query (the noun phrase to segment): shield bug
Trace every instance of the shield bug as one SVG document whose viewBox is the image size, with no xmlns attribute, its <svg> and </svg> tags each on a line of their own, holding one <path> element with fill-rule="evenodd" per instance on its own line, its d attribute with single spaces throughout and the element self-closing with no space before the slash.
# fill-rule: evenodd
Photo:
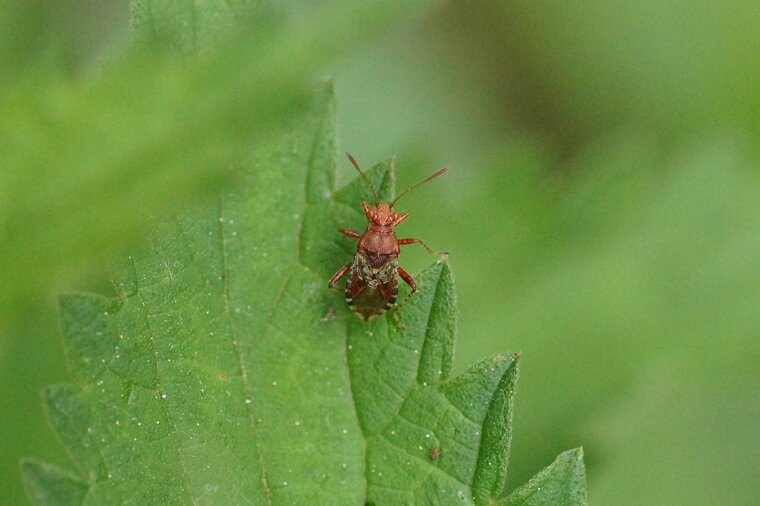
<svg viewBox="0 0 760 506">
<path fill-rule="evenodd" d="M 328 282 L 328 287 L 332 288 L 345 274 L 349 273 L 345 294 L 346 302 L 361 320 L 367 321 L 382 314 L 394 305 L 398 293 L 397 274 L 410 286 L 413 294 L 416 290 L 416 284 L 412 277 L 397 264 L 401 245 L 420 243 L 430 254 L 447 254 L 431 250 L 422 240 L 415 238 L 396 238 L 395 227 L 408 218 L 409 212 L 398 214 L 393 210 L 397 201 L 413 189 L 439 176 L 448 170 L 448 167 L 442 168 L 429 177 L 407 188 L 396 199 L 389 203 L 380 202 L 373 184 L 362 171 L 352 156 L 346 153 L 351 163 L 368 185 L 374 197 L 374 207 L 370 207 L 366 201 L 361 202 L 362 208 L 369 224 L 363 234 L 342 228 L 338 229 L 340 233 L 359 241 L 353 260 L 339 269 Z"/>
</svg>

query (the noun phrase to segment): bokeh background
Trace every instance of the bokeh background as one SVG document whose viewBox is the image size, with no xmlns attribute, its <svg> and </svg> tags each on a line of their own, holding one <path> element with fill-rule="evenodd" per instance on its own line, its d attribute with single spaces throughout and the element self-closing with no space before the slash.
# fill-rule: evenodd
<svg viewBox="0 0 760 506">
<path fill-rule="evenodd" d="M 48 384 L 67 380 L 57 326 L 56 293 L 87 289 L 107 293 L 107 260 L 140 243 L 156 218 L 213 192 L 235 150 L 298 108 L 299 92 L 328 75 L 336 79 L 340 149 L 351 151 L 364 166 L 396 154 L 400 188 L 447 164 L 453 170 L 401 201 L 400 208 L 413 214 L 398 232 L 423 238 L 434 248 L 448 250 L 457 278 L 460 312 L 456 367 L 460 371 L 478 358 L 504 351 L 523 352 L 508 488 L 517 487 L 566 448 L 584 446 L 592 504 L 756 504 L 760 502 L 760 112 L 760 5 L 755 1 L 622 1 L 387 2 L 389 10 L 355 7 L 363 2 L 290 2 L 277 13 L 265 36 L 247 34 L 245 53 L 230 52 L 222 64 L 188 71 L 177 61 L 148 57 L 133 48 L 128 0 L 7 2 L 0 10 L 0 481 L 0 504 L 27 504 L 17 469 L 20 456 L 70 465 L 45 420 L 39 392 Z M 408 248 L 401 263 L 412 273 L 431 261 L 423 249 Z M 249 125 L 231 112 L 261 111 Z M 341 161 L 341 181 L 355 176 L 347 162 Z"/>
</svg>

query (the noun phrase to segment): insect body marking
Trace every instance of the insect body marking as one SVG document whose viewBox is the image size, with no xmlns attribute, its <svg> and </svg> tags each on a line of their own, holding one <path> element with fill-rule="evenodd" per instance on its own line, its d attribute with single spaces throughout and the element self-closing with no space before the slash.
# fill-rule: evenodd
<svg viewBox="0 0 760 506">
<path fill-rule="evenodd" d="M 376 265 L 370 255 L 362 251 L 357 251 L 352 265 L 348 282 L 346 286 L 346 302 L 355 313 L 362 319 L 366 321 L 378 316 L 387 310 L 393 307 L 397 297 L 398 287 L 397 280 L 398 260 L 395 256 L 386 258 L 382 263 Z"/>
<path fill-rule="evenodd" d="M 398 262 L 398 258 L 387 255 L 377 255 L 357 250 L 352 267 L 357 272 L 359 279 L 366 283 L 368 288 L 376 289 L 379 286 L 387 283 L 397 275 Z"/>
</svg>

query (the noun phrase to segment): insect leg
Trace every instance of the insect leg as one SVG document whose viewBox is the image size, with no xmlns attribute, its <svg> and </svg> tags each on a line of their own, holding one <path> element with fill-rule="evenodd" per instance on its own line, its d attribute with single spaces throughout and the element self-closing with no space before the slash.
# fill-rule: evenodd
<svg viewBox="0 0 760 506">
<path fill-rule="evenodd" d="M 338 231 L 343 234 L 351 238 L 357 239 L 361 238 L 361 234 L 355 232 L 348 229 L 343 228 L 339 228 Z"/>
<path fill-rule="evenodd" d="M 406 238 L 397 240 L 398 246 L 404 245 L 418 243 L 422 244 L 425 249 L 431 254 L 440 255 L 448 255 L 448 252 L 434 251 L 426 244 L 420 239 L 414 238 Z"/>
<path fill-rule="evenodd" d="M 405 326 L 401 321 L 399 316 L 398 315 L 398 310 L 399 306 L 395 306 L 391 312 L 393 318 L 396 323 L 401 331 L 403 332 L 407 331 Z"/>
<path fill-rule="evenodd" d="M 398 272 L 401 277 L 411 288 L 413 293 L 415 292 L 417 288 L 414 280 L 406 271 L 399 267 Z"/>
<path fill-rule="evenodd" d="M 352 262 L 350 262 L 344 266 L 337 271 L 328 282 L 328 288 L 332 288 L 349 270 L 351 268 Z"/>
</svg>

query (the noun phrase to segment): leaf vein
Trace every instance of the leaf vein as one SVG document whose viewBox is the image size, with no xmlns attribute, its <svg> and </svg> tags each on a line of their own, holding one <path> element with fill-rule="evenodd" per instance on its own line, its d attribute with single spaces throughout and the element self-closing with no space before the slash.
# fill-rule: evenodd
<svg viewBox="0 0 760 506">
<path fill-rule="evenodd" d="M 229 268 L 227 262 L 227 253 L 225 232 L 223 206 L 220 198 L 219 207 L 219 233 L 221 245 L 223 289 L 222 293 L 224 306 L 224 313 L 229 329 L 232 346 L 238 362 L 244 390 L 245 398 L 253 400 L 253 392 L 249 381 L 248 372 L 236 335 L 235 327 L 230 309 L 229 282 Z M 257 427 L 254 409 L 254 402 L 246 403 L 246 407 L 249 423 L 254 439 L 254 447 L 256 451 L 261 471 L 261 480 L 265 492 L 267 503 L 272 505 L 267 478 L 267 471 L 257 432 Z"/>
<path fill-rule="evenodd" d="M 166 406 L 161 401 L 159 404 L 169 427 L 169 433 L 171 434 L 178 457 L 179 464 L 182 471 L 182 480 L 185 491 L 191 503 L 197 504 L 191 494 L 187 469 L 184 458 L 180 449 L 181 447 L 177 434 L 177 428 Z M 162 387 L 158 362 L 158 351 L 155 345 L 155 336 L 147 312 L 147 306 L 142 296 L 139 285 L 139 280 L 135 276 L 135 283 L 137 287 L 137 297 L 141 306 L 145 312 L 145 324 L 148 330 L 152 359 L 155 370 L 155 381 L 156 389 L 155 393 L 159 398 Z M 132 258 L 134 273 L 138 269 Z"/>
</svg>

